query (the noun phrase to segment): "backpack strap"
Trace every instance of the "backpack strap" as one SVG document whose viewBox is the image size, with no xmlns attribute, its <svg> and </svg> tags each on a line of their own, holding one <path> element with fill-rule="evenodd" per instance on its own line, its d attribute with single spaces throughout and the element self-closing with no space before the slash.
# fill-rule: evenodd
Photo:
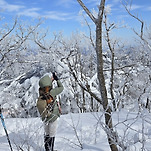
<svg viewBox="0 0 151 151">
<path fill-rule="evenodd" d="M 40 95 L 42 100 L 46 100 L 47 104 L 53 103 L 54 100 L 50 93 L 50 87 L 43 87 L 45 88 L 40 88 L 39 91 L 39 95 Z"/>
</svg>

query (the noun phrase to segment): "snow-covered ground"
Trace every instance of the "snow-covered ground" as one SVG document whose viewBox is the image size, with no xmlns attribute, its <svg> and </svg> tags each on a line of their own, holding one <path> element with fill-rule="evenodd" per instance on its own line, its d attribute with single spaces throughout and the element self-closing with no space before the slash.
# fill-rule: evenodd
<svg viewBox="0 0 151 151">
<path fill-rule="evenodd" d="M 58 122 L 59 122 L 58 127 L 55 144 L 55 148 L 59 151 L 80 151 L 82 146 L 84 151 L 110 151 L 110 149 L 107 140 L 106 134 L 103 129 L 104 125 L 104 117 L 101 111 L 100 113 L 92 113 L 74 114 L 62 115 Z M 142 114 L 135 113 L 131 113 L 124 110 L 123 111 L 117 112 L 113 114 L 113 122 L 118 133 L 119 137 L 122 141 L 127 147 L 127 151 L 141 151 L 143 147 L 147 151 L 151 151 L 151 122 L 150 124 L 151 118 L 150 114 L 146 111 L 140 113 Z M 23 149 L 25 151 L 44 151 L 43 142 L 43 124 L 39 118 L 13 118 L 9 119 L 5 119 L 6 126 L 8 131 L 11 142 L 13 147 L 13 151 L 18 151 Z M 3 129 L 2 124 L 0 124 L 0 151 L 8 151 L 10 150 L 5 133 Z"/>
</svg>

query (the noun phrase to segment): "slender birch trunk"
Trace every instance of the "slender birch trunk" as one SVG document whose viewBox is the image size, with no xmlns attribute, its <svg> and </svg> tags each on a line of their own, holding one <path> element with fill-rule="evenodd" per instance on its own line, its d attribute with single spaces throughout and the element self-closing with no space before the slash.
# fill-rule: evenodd
<svg viewBox="0 0 151 151">
<path fill-rule="evenodd" d="M 102 99 L 102 103 L 105 113 L 105 122 L 107 130 L 106 129 L 107 134 L 108 142 L 112 151 L 118 151 L 118 149 L 116 145 L 116 139 L 115 141 L 116 136 L 114 136 L 112 120 L 111 112 L 112 112 L 109 106 L 108 105 L 108 101 L 107 92 L 106 88 L 104 75 L 103 70 L 103 57 L 102 48 L 103 50 L 102 43 L 102 29 L 103 17 L 105 4 L 105 0 L 101 0 L 101 2 L 99 8 L 98 18 L 95 18 L 87 8 L 81 0 L 77 0 L 82 7 L 95 24 L 96 26 L 96 46 L 97 64 L 97 69 L 99 84 L 100 91 Z"/>
</svg>

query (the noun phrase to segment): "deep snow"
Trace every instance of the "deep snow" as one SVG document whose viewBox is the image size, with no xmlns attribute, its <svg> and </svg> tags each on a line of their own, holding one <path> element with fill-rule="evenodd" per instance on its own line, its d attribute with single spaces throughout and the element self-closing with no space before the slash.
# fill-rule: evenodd
<svg viewBox="0 0 151 151">
<path fill-rule="evenodd" d="M 104 117 L 102 112 L 97 113 L 86 113 L 72 114 L 62 115 L 58 122 L 59 122 L 58 127 L 55 144 L 55 148 L 59 151 L 81 151 L 80 144 L 81 143 L 84 151 L 110 151 L 110 149 L 107 140 L 106 134 L 103 129 L 104 125 Z M 126 151 L 141 151 L 142 147 L 143 147 L 148 151 L 151 151 L 151 145 L 150 147 L 151 139 L 151 129 L 150 124 L 151 118 L 150 114 L 146 111 L 139 113 L 131 113 L 127 111 L 123 110 L 113 114 L 113 122 L 121 140 L 128 147 Z M 43 124 L 40 118 L 9 118 L 5 120 L 6 126 L 8 131 L 11 142 L 13 147 L 13 151 L 21 150 L 22 149 L 25 151 L 44 151 L 43 142 Z M 10 151 L 9 146 L 1 123 L 0 125 L 0 151 Z M 144 142 L 144 146 L 142 144 L 141 142 Z M 142 134 L 143 131 L 143 136 Z"/>
</svg>

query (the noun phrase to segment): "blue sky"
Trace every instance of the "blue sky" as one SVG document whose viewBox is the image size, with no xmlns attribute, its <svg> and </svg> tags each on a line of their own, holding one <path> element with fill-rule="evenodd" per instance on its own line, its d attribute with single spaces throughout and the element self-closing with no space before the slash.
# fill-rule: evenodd
<svg viewBox="0 0 151 151">
<path fill-rule="evenodd" d="M 13 19 L 17 16 L 20 16 L 21 19 L 28 21 L 41 17 L 47 18 L 44 23 L 43 26 L 44 28 L 47 27 L 52 31 L 56 31 L 57 32 L 61 31 L 65 34 L 69 35 L 74 31 L 86 31 L 87 27 L 86 26 L 82 26 L 81 23 L 82 18 L 79 14 L 80 10 L 82 10 L 81 6 L 78 4 L 77 0 L 0 0 L 0 17 L 4 18 L 3 21 L 11 23 Z M 111 12 L 109 15 L 110 22 L 120 23 L 124 23 L 125 25 L 130 26 L 135 28 L 139 28 L 139 23 L 129 16 L 120 2 L 122 0 L 106 0 L 106 5 L 109 9 L 110 7 Z M 151 24 L 151 0 L 133 0 L 131 12 L 137 15 L 142 18 L 147 24 Z M 87 7 L 91 10 L 93 10 L 97 11 L 97 6 L 100 2 L 100 0 L 83 0 L 83 1 Z M 129 32 L 120 31 L 119 33 L 117 30 L 117 34 L 125 34 L 126 37 L 130 36 Z"/>
</svg>

